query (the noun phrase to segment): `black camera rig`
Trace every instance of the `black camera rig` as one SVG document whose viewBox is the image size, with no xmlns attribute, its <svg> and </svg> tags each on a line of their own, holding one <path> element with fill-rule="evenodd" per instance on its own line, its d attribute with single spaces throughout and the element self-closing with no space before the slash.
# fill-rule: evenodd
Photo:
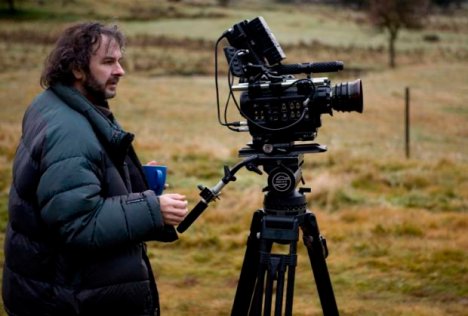
<svg viewBox="0 0 468 316">
<path fill-rule="evenodd" d="M 218 101 L 218 118 L 221 124 L 237 131 L 249 131 L 253 139 L 252 146 L 261 149 L 264 144 L 290 144 L 296 141 L 307 141 L 314 140 L 317 134 L 317 130 L 321 125 L 321 114 L 327 113 L 333 115 L 333 110 L 363 112 L 362 80 L 340 83 L 333 86 L 327 77 L 315 78 L 310 77 L 312 73 L 336 72 L 343 69 L 343 63 L 339 61 L 293 64 L 281 64 L 282 60 L 286 57 L 275 37 L 262 17 L 258 17 L 250 21 L 246 20 L 239 23 L 223 33 L 216 46 L 223 37 L 231 44 L 223 49 L 229 65 L 229 76 L 239 77 L 239 84 L 230 84 L 230 96 L 247 122 L 227 122 L 226 111 L 223 123 L 219 115 L 219 97 Z M 234 95 L 235 91 L 242 91 L 239 105 Z M 294 74 L 307 74 L 305 78 L 294 78 Z"/>
<path fill-rule="evenodd" d="M 263 207 L 254 213 L 241 273 L 231 315 L 266 315 L 270 315 L 274 298 L 275 315 L 292 316 L 295 266 L 297 260 L 296 247 L 300 227 L 303 232 L 303 239 L 307 249 L 324 315 L 339 315 L 325 259 L 328 254 L 327 242 L 320 233 L 315 215 L 308 210 L 305 195 L 310 188 L 296 188 L 303 179 L 302 174 L 303 154 L 325 152 L 326 147 L 309 141 L 314 140 L 321 125 L 321 114 L 327 113 L 332 115 L 334 111 L 363 112 L 362 82 L 358 80 L 331 85 L 329 78 L 312 78 L 311 73 L 335 72 L 343 69 L 343 63 L 338 61 L 294 64 L 280 64 L 285 55 L 262 16 L 249 21 L 242 21 L 223 33 L 216 43 L 215 61 L 216 73 L 215 77 L 218 115 L 219 123 L 234 131 L 249 131 L 253 142 L 239 151 L 239 156 L 245 158 L 232 168 L 224 167 L 224 176 L 216 185 L 210 188 L 199 185 L 201 199 L 176 229 L 181 234 L 194 222 L 229 182 L 236 180 L 235 174 L 242 168 L 261 174 L 260 165 L 268 176 L 268 184 L 265 188 Z M 228 79 L 229 93 L 224 112 L 224 120 L 221 120 L 218 85 L 217 54 L 219 42 L 226 38 L 230 45 L 223 49 L 229 65 Z M 246 122 L 228 122 L 227 115 L 231 98 Z M 272 243 L 289 244 L 289 254 L 272 253 Z M 234 94 L 238 91 L 242 92 L 239 105 Z M 305 78 L 295 79 L 295 74 L 306 74 Z M 238 77 L 240 81 L 234 85 L 234 77 Z"/>
</svg>

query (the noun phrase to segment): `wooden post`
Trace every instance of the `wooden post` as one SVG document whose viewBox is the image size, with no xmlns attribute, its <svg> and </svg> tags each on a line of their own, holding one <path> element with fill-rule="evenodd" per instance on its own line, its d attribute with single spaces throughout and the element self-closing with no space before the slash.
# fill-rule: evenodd
<svg viewBox="0 0 468 316">
<path fill-rule="evenodd" d="M 406 86 L 405 93 L 405 148 L 406 158 L 410 158 L 410 88 Z"/>
</svg>

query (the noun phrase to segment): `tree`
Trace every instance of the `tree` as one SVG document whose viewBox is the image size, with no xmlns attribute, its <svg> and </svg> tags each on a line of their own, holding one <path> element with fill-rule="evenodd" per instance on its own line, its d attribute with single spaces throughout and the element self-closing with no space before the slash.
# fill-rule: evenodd
<svg viewBox="0 0 468 316">
<path fill-rule="evenodd" d="M 11 14 L 12 13 L 16 12 L 16 9 L 14 4 L 14 0 L 7 0 L 8 10 Z"/>
<path fill-rule="evenodd" d="M 370 0 L 368 12 L 370 20 L 372 24 L 388 33 L 389 66 L 393 68 L 396 66 L 395 55 L 395 45 L 399 32 L 403 28 L 413 29 L 421 27 L 423 19 L 428 15 L 429 0 Z"/>
<path fill-rule="evenodd" d="M 459 10 L 461 7 L 463 2 L 467 1 L 465 0 L 432 0 L 431 2 L 436 5 L 444 9 L 449 9 L 452 5 L 453 3 Z"/>
</svg>

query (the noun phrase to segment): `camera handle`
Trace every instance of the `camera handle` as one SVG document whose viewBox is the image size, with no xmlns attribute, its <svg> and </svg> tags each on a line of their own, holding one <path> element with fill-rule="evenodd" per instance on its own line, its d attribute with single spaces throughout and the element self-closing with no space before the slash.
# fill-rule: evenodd
<svg viewBox="0 0 468 316">
<path fill-rule="evenodd" d="M 341 61 L 329 61 L 327 62 L 304 63 L 294 64 L 280 64 L 270 68 L 275 72 L 281 75 L 286 74 L 299 74 L 303 73 L 305 74 L 316 73 L 320 73 L 337 72 L 343 70 L 345 64 Z"/>
<path fill-rule="evenodd" d="M 228 166 L 224 166 L 224 176 L 214 187 L 210 188 L 200 185 L 197 186 L 201 191 L 199 195 L 201 196 L 201 200 L 197 204 L 181 223 L 178 225 L 177 230 L 179 233 L 183 233 L 202 213 L 207 207 L 210 202 L 218 198 L 221 191 L 230 181 L 235 181 L 236 179 L 235 175 L 242 167 L 246 167 L 250 171 L 262 174 L 262 170 L 258 169 L 256 161 L 260 158 L 257 154 L 249 157 L 235 165 L 232 169 L 229 169 Z"/>
</svg>

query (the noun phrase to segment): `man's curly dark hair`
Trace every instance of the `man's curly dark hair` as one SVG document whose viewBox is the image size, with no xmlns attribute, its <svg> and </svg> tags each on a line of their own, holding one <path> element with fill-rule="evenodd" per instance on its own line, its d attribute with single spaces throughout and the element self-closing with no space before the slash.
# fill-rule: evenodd
<svg viewBox="0 0 468 316">
<path fill-rule="evenodd" d="M 66 85 L 72 85 L 75 79 L 73 70 L 81 70 L 89 74 L 89 66 L 91 55 L 98 49 L 101 42 L 101 34 L 113 38 L 119 45 L 122 50 L 125 48 L 125 38 L 123 34 L 116 25 L 106 26 L 98 22 L 87 22 L 74 25 L 66 29 L 58 39 L 54 48 L 46 59 L 43 71 L 41 75 L 40 82 L 41 86 L 46 88 L 55 84 L 60 83 Z"/>
</svg>

